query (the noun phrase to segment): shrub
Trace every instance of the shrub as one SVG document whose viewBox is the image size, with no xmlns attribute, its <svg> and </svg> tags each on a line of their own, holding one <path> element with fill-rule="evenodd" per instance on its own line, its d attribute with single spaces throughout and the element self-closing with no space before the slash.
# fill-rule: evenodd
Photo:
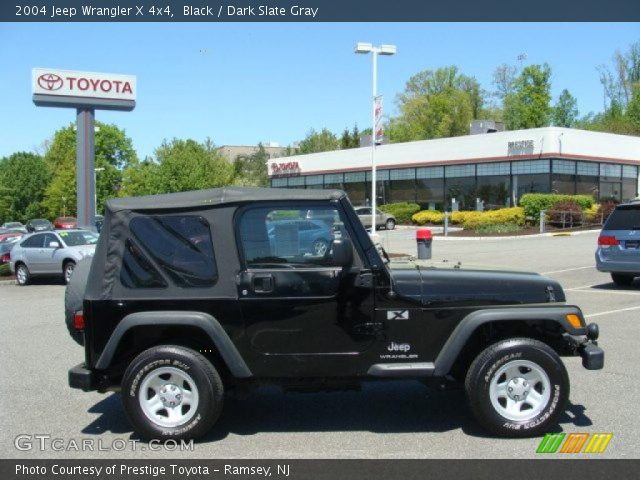
<svg viewBox="0 0 640 480">
<path fill-rule="evenodd" d="M 0 265 L 0 276 L 7 276 L 11 275 L 11 274 L 8 262 L 7 264 Z"/>
<path fill-rule="evenodd" d="M 599 212 L 600 208 L 600 204 L 595 204 L 591 207 L 583 210 L 584 217 L 586 222 L 591 223 L 600 223 L 600 216 Z"/>
<path fill-rule="evenodd" d="M 467 222 L 475 220 L 482 212 L 474 211 L 455 211 L 451 213 L 449 218 L 451 224 L 458 225 L 463 225 Z"/>
<path fill-rule="evenodd" d="M 603 223 L 604 223 L 616 207 L 618 202 L 614 200 L 605 200 L 601 202 L 601 203 L 597 213 L 597 222 L 602 218 Z"/>
<path fill-rule="evenodd" d="M 514 233 L 518 232 L 522 230 L 522 227 L 523 226 L 509 223 L 504 224 L 486 225 L 480 227 L 476 229 L 477 233 L 484 234 L 495 234 Z"/>
<path fill-rule="evenodd" d="M 536 221 L 538 221 L 541 210 L 550 210 L 552 206 L 558 202 L 571 200 L 574 201 L 583 209 L 591 208 L 594 203 L 594 199 L 589 195 L 571 195 L 551 194 L 529 193 L 523 195 L 520 200 L 520 205 L 524 210 L 526 216 L 531 217 Z"/>
<path fill-rule="evenodd" d="M 381 211 L 394 215 L 396 218 L 396 222 L 400 224 L 407 224 L 411 223 L 412 215 L 418 212 L 420 208 L 418 204 L 412 203 L 402 202 L 404 203 L 395 203 L 383 205 L 379 207 Z"/>
<path fill-rule="evenodd" d="M 507 208 L 482 212 L 465 212 L 469 215 L 466 215 L 462 224 L 465 229 L 478 229 L 490 226 L 491 225 L 504 225 L 508 224 L 513 225 L 520 226 L 524 225 L 525 219 L 524 209 L 520 207 L 514 207 L 512 208 Z"/>
<path fill-rule="evenodd" d="M 444 215 L 442 212 L 435 210 L 425 210 L 415 213 L 411 218 L 412 222 L 419 225 L 432 224 L 442 224 L 444 220 Z"/>
<path fill-rule="evenodd" d="M 561 226 L 568 226 L 581 225 L 583 220 L 583 212 L 581 207 L 575 200 L 561 200 L 552 205 L 546 215 L 548 223 Z"/>
</svg>

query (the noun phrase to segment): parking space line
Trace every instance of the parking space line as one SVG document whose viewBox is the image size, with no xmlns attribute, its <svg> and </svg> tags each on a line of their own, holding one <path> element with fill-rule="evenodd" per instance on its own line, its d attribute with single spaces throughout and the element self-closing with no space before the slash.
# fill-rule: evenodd
<svg viewBox="0 0 640 480">
<path fill-rule="evenodd" d="M 585 269 L 594 268 L 596 267 L 592 265 L 589 266 L 579 267 L 554 271 L 544 272 L 540 273 L 543 275 L 546 275 L 560 273 L 568 272 Z"/>
<path fill-rule="evenodd" d="M 640 292 L 619 291 L 611 290 L 605 290 L 593 289 L 593 286 L 587 286 L 583 287 L 578 287 L 566 289 L 563 290 L 573 292 L 592 293 L 615 294 L 627 295 L 636 296 L 640 296 Z"/>
<path fill-rule="evenodd" d="M 640 309 L 640 306 L 637 306 L 633 307 L 629 307 L 627 308 L 608 311 L 595 313 L 593 314 L 585 315 L 585 318 L 591 318 L 599 316 L 608 315 L 610 314 L 623 312 L 636 310 Z"/>
</svg>

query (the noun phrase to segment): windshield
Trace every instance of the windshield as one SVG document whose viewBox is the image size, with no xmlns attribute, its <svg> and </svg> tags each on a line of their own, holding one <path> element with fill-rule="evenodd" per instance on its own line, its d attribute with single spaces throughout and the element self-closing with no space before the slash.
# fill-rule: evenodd
<svg viewBox="0 0 640 480">
<path fill-rule="evenodd" d="M 71 247 L 73 246 L 90 245 L 97 244 L 98 236 L 92 232 L 88 231 L 73 231 L 71 232 L 58 232 L 59 236 L 62 238 L 66 245 Z"/>
</svg>

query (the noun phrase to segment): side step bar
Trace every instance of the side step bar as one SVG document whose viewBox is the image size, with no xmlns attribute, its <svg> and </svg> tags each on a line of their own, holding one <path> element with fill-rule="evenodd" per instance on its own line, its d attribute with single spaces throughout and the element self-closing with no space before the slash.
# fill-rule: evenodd
<svg viewBox="0 0 640 480">
<path fill-rule="evenodd" d="M 375 364 L 370 367 L 368 371 L 368 375 L 379 377 L 396 377 L 400 378 L 405 377 L 427 377 L 432 376 L 435 370 L 435 364 L 428 362 L 416 362 L 414 363 L 389 363 Z"/>
</svg>

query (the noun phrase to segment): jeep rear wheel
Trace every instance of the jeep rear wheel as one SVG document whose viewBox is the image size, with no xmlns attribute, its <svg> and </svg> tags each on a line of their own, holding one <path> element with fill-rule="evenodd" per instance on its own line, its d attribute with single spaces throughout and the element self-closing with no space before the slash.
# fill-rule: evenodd
<svg viewBox="0 0 640 480">
<path fill-rule="evenodd" d="M 222 410 L 224 389 L 220 376 L 214 367 L 205 357 L 193 350 L 179 346 L 163 345 L 146 350 L 133 360 L 124 374 L 122 385 L 122 394 L 124 409 L 135 431 L 144 439 L 196 439 L 207 433 L 217 420 Z"/>
<path fill-rule="evenodd" d="M 470 406 L 479 423 L 488 430 L 498 435 L 512 437 L 525 437 L 534 436 L 548 431 L 564 410 L 569 394 L 569 381 L 566 369 L 557 353 L 547 345 L 537 340 L 526 338 L 516 338 L 499 342 L 482 351 L 471 365 L 467 373 L 465 387 Z"/>
</svg>

